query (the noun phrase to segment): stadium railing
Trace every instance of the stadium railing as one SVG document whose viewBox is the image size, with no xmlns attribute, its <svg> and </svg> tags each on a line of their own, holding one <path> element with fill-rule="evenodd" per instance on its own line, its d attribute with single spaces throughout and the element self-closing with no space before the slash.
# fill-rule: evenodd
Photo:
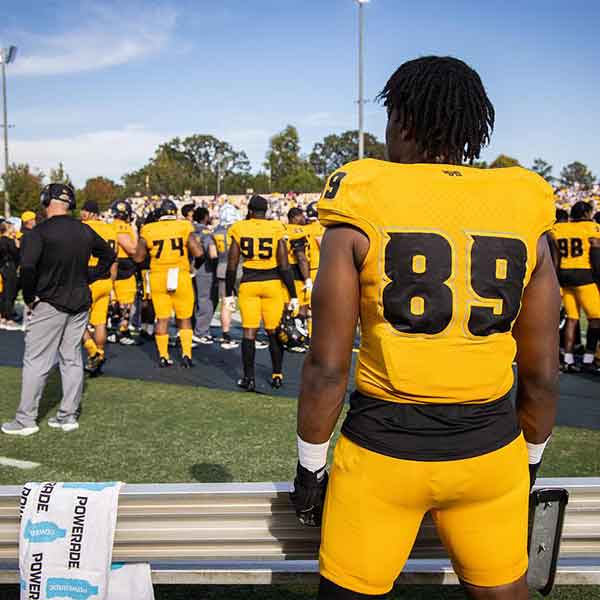
<svg viewBox="0 0 600 600">
<path fill-rule="evenodd" d="M 299 526 L 290 503 L 288 483 L 226 483 L 222 484 L 178 484 L 126 485 L 121 494 L 112 560 L 119 562 L 151 562 L 154 584 L 279 584 L 302 581 L 315 581 L 318 573 L 317 556 L 320 531 Z M 578 478 L 574 479 L 541 479 L 536 487 L 568 489 L 570 496 L 566 516 L 556 580 L 557 585 L 600 585 L 600 478 Z M 398 584 L 456 584 L 457 580 L 431 522 L 427 517 L 422 525 L 411 559 L 399 579 Z M 0 583 L 18 583 L 18 511 L 20 487 L 0 487 Z"/>
</svg>

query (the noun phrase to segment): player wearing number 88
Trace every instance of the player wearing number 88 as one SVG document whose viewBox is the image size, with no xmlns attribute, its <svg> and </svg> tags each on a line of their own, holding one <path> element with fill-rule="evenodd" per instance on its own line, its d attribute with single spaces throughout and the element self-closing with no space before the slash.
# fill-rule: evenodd
<svg viewBox="0 0 600 600">
<path fill-rule="evenodd" d="M 529 597 L 526 584 L 528 493 L 553 426 L 557 399 L 559 290 L 546 236 L 554 223 L 553 189 L 536 174 L 521 168 L 477 170 L 460 164 L 477 158 L 493 127 L 494 110 L 477 73 L 460 60 L 446 57 L 426 57 L 405 63 L 392 75 L 381 96 L 388 110 L 386 142 L 390 162 L 368 159 L 349 163 L 330 176 L 318 208 L 320 222 L 326 229 L 321 248 L 319 275 L 313 293 L 313 336 L 304 367 L 298 414 L 299 463 L 292 497 L 301 522 L 323 524 L 320 552 L 320 600 L 354 599 L 387 593 L 407 560 L 424 514 L 430 512 L 458 575 L 472 599 L 524 600 Z M 356 326 L 360 318 L 362 337 L 356 372 L 356 386 L 335 452 L 328 489 L 325 471 L 328 441 L 343 406 Z M 509 398 L 515 355 L 520 371 L 516 414 Z"/>
<path fill-rule="evenodd" d="M 202 246 L 193 234 L 194 230 L 193 226 L 188 220 L 177 220 L 177 207 L 171 200 L 164 200 L 161 206 L 159 220 L 144 226 L 141 231 L 139 243 L 134 260 L 141 262 L 150 254 L 150 291 L 156 317 L 155 339 L 159 355 L 160 367 L 166 367 L 172 364 L 168 348 L 168 322 L 174 312 L 176 318 L 182 352 L 183 366 L 187 368 L 192 367 L 192 326 L 191 319 L 194 307 L 194 294 L 190 273 L 190 255 L 196 258 L 196 265 L 200 266 L 204 257 Z"/>
</svg>

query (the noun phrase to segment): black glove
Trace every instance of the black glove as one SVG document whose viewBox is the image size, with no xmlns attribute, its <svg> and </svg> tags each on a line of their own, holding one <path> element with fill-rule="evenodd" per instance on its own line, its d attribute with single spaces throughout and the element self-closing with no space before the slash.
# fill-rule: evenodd
<svg viewBox="0 0 600 600">
<path fill-rule="evenodd" d="M 538 471 L 541 465 L 541 461 L 535 464 L 529 464 L 530 486 L 530 492 L 533 487 L 535 483 Z"/>
<path fill-rule="evenodd" d="M 304 468 L 298 461 L 296 477 L 293 486 L 293 490 L 290 494 L 290 498 L 295 508 L 298 519 L 302 525 L 313 527 L 321 527 L 322 516 L 328 480 L 328 474 L 325 468 L 315 473 Z"/>
</svg>

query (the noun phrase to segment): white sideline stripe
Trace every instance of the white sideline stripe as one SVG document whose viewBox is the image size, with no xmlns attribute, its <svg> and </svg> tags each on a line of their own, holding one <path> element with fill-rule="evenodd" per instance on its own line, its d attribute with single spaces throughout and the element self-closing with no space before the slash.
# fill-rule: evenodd
<svg viewBox="0 0 600 600">
<path fill-rule="evenodd" d="M 4 466 L 17 468 L 26 470 L 30 469 L 34 469 L 40 466 L 40 463 L 33 462 L 14 459 L 8 457 L 4 457 L 0 456 L 0 465 Z"/>
</svg>

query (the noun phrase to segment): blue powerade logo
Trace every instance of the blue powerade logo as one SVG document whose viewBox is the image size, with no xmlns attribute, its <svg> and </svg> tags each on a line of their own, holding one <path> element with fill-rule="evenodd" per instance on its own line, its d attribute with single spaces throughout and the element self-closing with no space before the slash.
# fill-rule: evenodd
<svg viewBox="0 0 600 600">
<path fill-rule="evenodd" d="M 48 600 L 55 598 L 70 598 L 74 600 L 87 600 L 93 596 L 98 595 L 99 587 L 93 585 L 89 582 L 81 579 L 49 578 L 47 582 L 46 595 Z"/>
<path fill-rule="evenodd" d="M 57 524 L 47 521 L 35 523 L 29 520 L 26 525 L 24 533 L 24 538 L 28 541 L 34 543 L 48 543 L 66 537 L 66 529 L 59 528 Z"/>
<path fill-rule="evenodd" d="M 89 482 L 74 482 L 70 483 L 64 483 L 63 486 L 64 489 L 77 489 L 89 491 L 102 491 L 108 488 L 115 487 L 117 484 L 117 482 L 103 482 L 99 483 Z"/>
</svg>

